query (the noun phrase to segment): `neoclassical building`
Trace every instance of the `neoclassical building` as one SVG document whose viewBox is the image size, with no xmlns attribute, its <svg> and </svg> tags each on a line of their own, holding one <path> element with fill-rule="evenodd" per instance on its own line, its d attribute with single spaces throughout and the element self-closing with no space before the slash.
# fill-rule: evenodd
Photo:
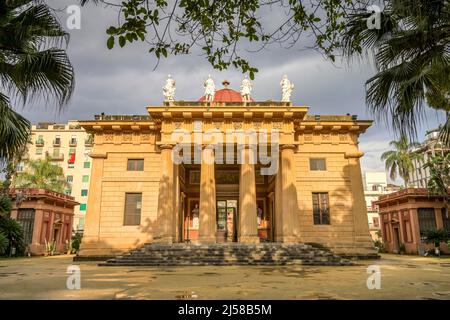
<svg viewBox="0 0 450 320">
<path fill-rule="evenodd" d="M 204 96 L 198 101 L 175 101 L 168 99 L 160 106 L 148 106 L 146 116 L 101 115 L 90 121 L 80 121 L 81 126 L 94 135 L 94 145 L 91 153 L 92 169 L 84 236 L 80 256 L 110 255 L 138 247 L 145 243 L 183 243 L 200 244 L 237 242 L 242 243 L 276 242 L 291 243 L 317 243 L 327 246 L 337 253 L 366 254 L 374 252 L 369 232 L 360 163 L 363 153 L 358 150 L 358 137 L 373 123 L 350 115 L 310 115 L 308 106 L 294 106 L 291 102 L 259 101 L 228 88 L 229 83 L 224 82 L 225 88 L 215 91 L 213 96 Z"/>
</svg>

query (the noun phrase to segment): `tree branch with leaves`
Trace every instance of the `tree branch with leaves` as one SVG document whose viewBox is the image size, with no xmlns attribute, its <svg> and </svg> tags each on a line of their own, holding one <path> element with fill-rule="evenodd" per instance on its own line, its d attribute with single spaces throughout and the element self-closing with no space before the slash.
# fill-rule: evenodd
<svg viewBox="0 0 450 320">
<path fill-rule="evenodd" d="M 118 10 L 118 24 L 107 28 L 107 46 L 111 49 L 118 44 L 120 47 L 140 41 L 149 44 L 148 52 L 155 56 L 158 61 L 171 55 L 189 54 L 198 48 L 214 69 L 222 70 L 233 67 L 249 74 L 252 80 L 258 70 L 244 55 L 245 51 L 258 51 L 273 45 L 282 45 L 288 48 L 292 48 L 300 43 L 301 48 L 311 48 L 317 50 L 334 62 L 340 46 L 340 37 L 345 30 L 347 17 L 356 10 L 366 9 L 374 1 L 326 0 L 311 0 L 307 1 L 289 0 L 180 0 L 126 0 L 122 1 L 104 0 L 81 0 L 81 5 L 94 4 L 101 4 Z"/>
</svg>

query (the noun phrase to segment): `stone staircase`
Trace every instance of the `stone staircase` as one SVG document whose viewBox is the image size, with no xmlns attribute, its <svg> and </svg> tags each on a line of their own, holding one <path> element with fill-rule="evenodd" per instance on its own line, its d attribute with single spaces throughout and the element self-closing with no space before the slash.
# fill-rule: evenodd
<svg viewBox="0 0 450 320">
<path fill-rule="evenodd" d="M 155 244 L 146 244 L 141 247 L 119 255 L 114 258 L 98 265 L 103 266 L 181 266 L 224 265 L 290 265 L 294 264 L 309 265 L 328 265 L 332 266 L 353 265 L 353 262 L 336 255 L 324 248 L 318 248 L 305 244 L 283 244 L 277 243 L 243 244 L 235 243 L 203 245 L 185 244 L 176 243 L 171 245 Z"/>
</svg>

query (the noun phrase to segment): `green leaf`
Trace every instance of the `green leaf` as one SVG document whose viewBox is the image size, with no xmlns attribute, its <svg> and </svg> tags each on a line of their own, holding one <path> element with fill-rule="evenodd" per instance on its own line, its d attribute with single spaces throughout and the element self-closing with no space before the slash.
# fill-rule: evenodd
<svg viewBox="0 0 450 320">
<path fill-rule="evenodd" d="M 107 45 L 108 49 L 112 49 L 114 45 L 114 37 L 112 36 L 110 36 L 107 41 Z"/>
<path fill-rule="evenodd" d="M 117 29 L 115 27 L 111 26 L 107 29 L 106 33 L 109 35 L 112 35 L 117 33 Z"/>
<path fill-rule="evenodd" d="M 120 36 L 119 39 L 119 43 L 120 47 L 123 47 L 125 45 L 126 41 L 125 37 L 124 36 Z"/>
</svg>

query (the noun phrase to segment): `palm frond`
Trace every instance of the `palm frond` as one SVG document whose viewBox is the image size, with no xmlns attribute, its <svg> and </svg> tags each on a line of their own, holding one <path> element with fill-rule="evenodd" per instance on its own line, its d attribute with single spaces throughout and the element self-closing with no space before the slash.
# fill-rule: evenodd
<svg viewBox="0 0 450 320">
<path fill-rule="evenodd" d="M 5 161 L 12 158 L 18 151 L 24 148 L 28 141 L 30 125 L 30 122 L 12 109 L 9 105 L 9 101 L 7 97 L 0 93 L 0 160 Z"/>
</svg>

